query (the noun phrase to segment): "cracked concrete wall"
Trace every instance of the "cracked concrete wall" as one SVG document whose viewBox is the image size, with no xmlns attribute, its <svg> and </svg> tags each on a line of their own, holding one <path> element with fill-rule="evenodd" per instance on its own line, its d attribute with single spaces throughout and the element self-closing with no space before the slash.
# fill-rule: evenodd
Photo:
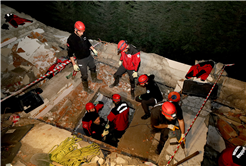
<svg viewBox="0 0 246 166">
<path fill-rule="evenodd" d="M 217 101 L 220 103 L 227 105 L 231 107 L 234 107 L 243 111 L 246 112 L 246 82 L 227 77 L 223 77 L 220 82 L 221 84 L 220 90 Z"/>
</svg>

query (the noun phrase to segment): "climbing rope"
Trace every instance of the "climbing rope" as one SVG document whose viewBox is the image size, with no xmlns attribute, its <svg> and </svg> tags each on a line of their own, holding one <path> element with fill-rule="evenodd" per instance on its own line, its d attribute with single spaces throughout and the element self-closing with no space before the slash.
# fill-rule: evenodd
<svg viewBox="0 0 246 166">
<path fill-rule="evenodd" d="M 205 104 L 208 99 L 216 84 L 220 78 L 226 66 L 232 66 L 235 64 L 225 64 L 222 69 L 220 74 L 210 90 L 210 91 L 207 96 L 198 112 L 195 117 L 190 126 L 185 134 L 185 136 L 177 147 L 175 151 L 174 152 L 173 157 L 172 155 L 168 162 L 166 166 L 169 166 L 170 163 L 174 157 L 174 156 L 177 152 L 182 142 L 185 138 L 189 132 L 193 125 L 196 120 L 197 119 Z"/>
<path fill-rule="evenodd" d="M 100 154 L 100 147 L 98 144 L 94 143 L 92 143 L 92 144 L 82 148 L 78 148 L 78 146 L 76 143 L 83 140 L 80 138 L 78 138 L 75 136 L 72 137 L 69 137 L 64 140 L 59 146 L 57 145 L 54 146 L 49 152 L 51 157 L 50 157 L 52 161 L 54 161 L 62 165 L 67 166 L 78 166 L 82 163 L 89 163 L 93 157 L 94 157 Z M 50 166 L 55 166 L 52 164 L 50 164 Z"/>
</svg>

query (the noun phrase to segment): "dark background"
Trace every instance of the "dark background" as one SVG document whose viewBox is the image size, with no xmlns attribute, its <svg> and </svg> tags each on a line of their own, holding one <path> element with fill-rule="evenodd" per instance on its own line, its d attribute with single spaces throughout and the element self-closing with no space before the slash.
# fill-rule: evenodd
<svg viewBox="0 0 246 166">
<path fill-rule="evenodd" d="M 155 53 L 164 57 L 194 66 L 195 60 L 207 60 L 211 59 L 217 62 L 228 64 L 235 63 L 233 67 L 226 67 L 228 76 L 246 82 L 245 65 L 244 59 L 246 54 L 245 50 L 246 44 L 246 2 L 238 1 L 239 2 L 229 1 L 222 2 L 218 1 L 213 2 L 209 1 L 184 2 L 166 1 L 93 1 L 25 1 L 2 1 L 1 3 L 13 8 L 18 12 L 22 12 L 49 26 L 72 33 L 74 27 L 74 23 L 79 20 L 85 24 L 88 37 L 95 40 L 99 38 L 104 41 L 113 43 L 117 43 L 121 40 L 125 40 L 139 48 L 143 51 L 149 53 Z"/>
</svg>

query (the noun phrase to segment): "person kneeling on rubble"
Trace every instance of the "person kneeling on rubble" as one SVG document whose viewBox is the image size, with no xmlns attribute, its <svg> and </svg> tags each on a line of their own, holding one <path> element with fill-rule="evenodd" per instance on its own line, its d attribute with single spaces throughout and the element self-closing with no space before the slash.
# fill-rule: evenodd
<svg viewBox="0 0 246 166">
<path fill-rule="evenodd" d="M 109 132 L 110 130 L 110 136 L 112 143 L 112 145 L 117 146 L 118 139 L 121 138 L 127 128 L 129 124 L 128 118 L 129 114 L 129 107 L 127 103 L 121 101 L 121 96 L 118 94 L 114 94 L 113 96 L 112 94 L 112 99 L 115 106 L 111 111 L 107 117 L 110 127 Z"/>
<path fill-rule="evenodd" d="M 139 95 L 134 99 L 138 102 L 141 102 L 142 107 L 145 113 L 146 114 L 142 116 L 141 119 L 148 119 L 150 116 L 149 106 L 153 106 L 159 102 L 163 100 L 163 97 L 161 92 L 157 84 L 154 80 L 155 76 L 153 75 L 147 74 L 149 75 L 143 74 L 145 75 L 141 75 L 138 79 L 138 83 L 137 84 L 141 86 L 146 88 L 146 93 L 144 94 Z"/>
<path fill-rule="evenodd" d="M 84 131 L 87 136 L 91 136 L 92 135 L 91 130 L 91 125 L 93 122 L 91 118 L 90 113 L 94 112 L 98 113 L 99 111 L 103 109 L 104 103 L 100 101 L 97 101 L 93 103 L 90 102 L 86 104 L 85 109 L 86 107 L 86 112 L 82 120 L 82 126 Z"/>
<path fill-rule="evenodd" d="M 161 132 L 160 140 L 156 150 L 156 154 L 160 154 L 169 136 L 171 137 L 175 136 L 179 141 L 178 140 L 179 144 L 182 141 L 183 146 L 185 143 L 185 124 L 183 119 L 183 115 L 181 107 L 179 106 L 177 102 L 167 101 L 165 102 L 163 104 L 163 102 L 156 105 L 154 107 L 151 111 L 151 125 L 153 129 L 159 129 Z"/>
<path fill-rule="evenodd" d="M 107 124 L 106 123 L 104 119 L 99 117 L 99 114 L 95 112 L 91 112 L 89 115 L 92 121 L 91 128 L 91 134 L 92 138 L 102 141 L 106 141 L 107 139 L 106 137 L 109 133 L 109 125 Z"/>
</svg>

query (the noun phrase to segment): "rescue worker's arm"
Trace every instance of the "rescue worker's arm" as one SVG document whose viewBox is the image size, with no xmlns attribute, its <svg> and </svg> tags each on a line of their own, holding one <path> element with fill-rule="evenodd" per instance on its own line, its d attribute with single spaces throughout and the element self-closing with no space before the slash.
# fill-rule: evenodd
<svg viewBox="0 0 246 166">
<path fill-rule="evenodd" d="M 94 53 L 97 57 L 98 53 L 94 47 L 92 45 L 90 48 Z"/>
<path fill-rule="evenodd" d="M 163 129 L 164 128 L 168 128 L 168 124 L 160 124 L 156 126 L 154 124 L 153 126 L 154 128 Z"/>
<path fill-rule="evenodd" d="M 179 125 L 181 132 L 181 134 L 185 134 L 185 126 L 184 119 L 179 120 L 178 118 Z"/>
<path fill-rule="evenodd" d="M 181 130 L 181 137 L 180 137 L 180 140 L 178 141 L 180 143 L 183 140 L 183 143 L 185 144 L 185 124 L 184 124 L 184 120 L 182 119 L 180 120 L 178 118 L 179 126 L 180 126 L 180 130 Z M 184 139 L 183 139 L 184 138 Z"/>
<path fill-rule="evenodd" d="M 77 65 L 76 64 L 73 57 L 70 57 L 70 59 L 73 65 Z"/>
<path fill-rule="evenodd" d="M 141 60 L 140 57 L 140 52 L 137 53 L 131 56 L 134 56 L 133 62 L 134 64 L 134 69 L 136 73 L 138 70 L 139 65 Z"/>
</svg>

